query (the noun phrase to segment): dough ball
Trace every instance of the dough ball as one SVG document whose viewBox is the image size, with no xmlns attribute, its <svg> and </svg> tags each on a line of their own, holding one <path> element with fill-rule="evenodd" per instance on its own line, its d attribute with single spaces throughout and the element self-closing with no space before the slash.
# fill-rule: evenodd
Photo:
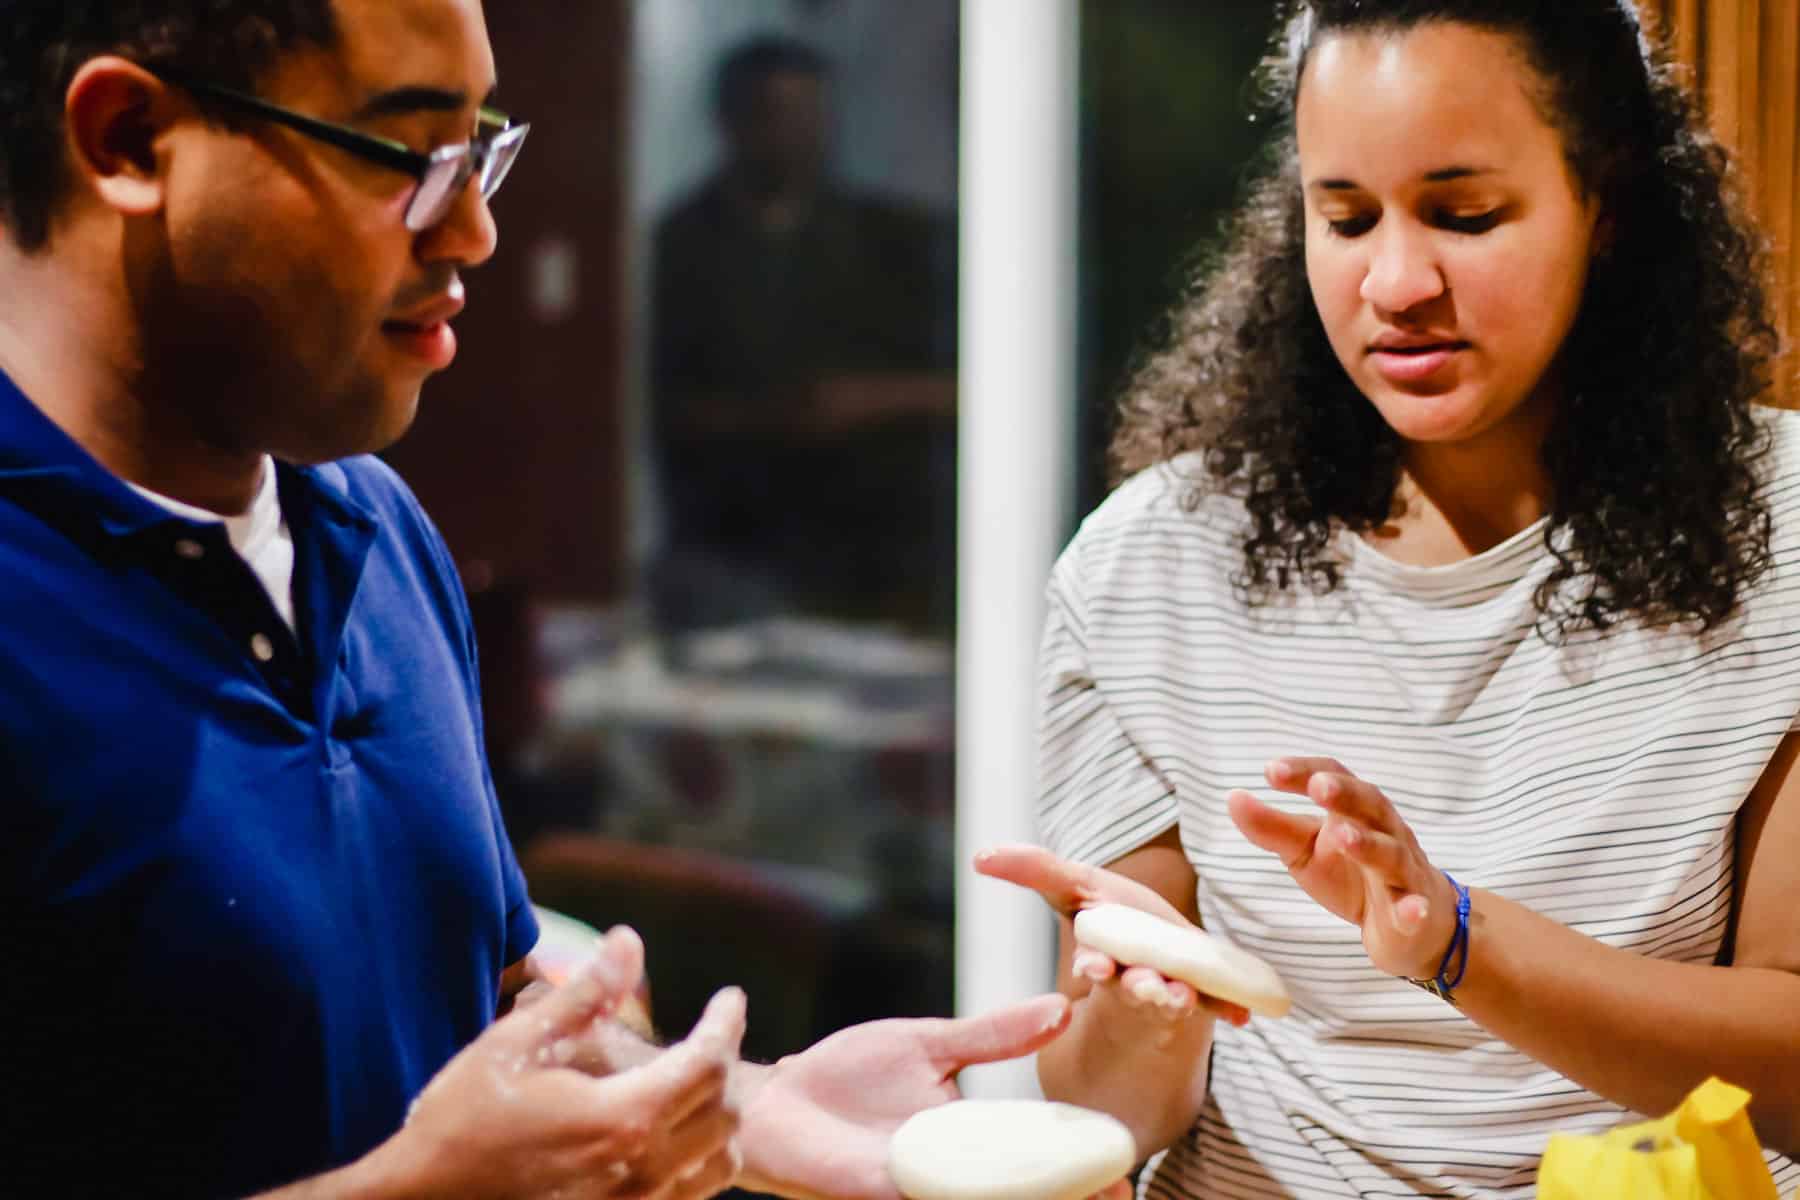
<svg viewBox="0 0 1800 1200">
<path fill-rule="evenodd" d="M 889 1173 L 898 1190 L 910 1200 L 1081 1200 L 1126 1176 L 1135 1162 L 1135 1147 L 1128 1129 L 1108 1115 L 1067 1104 L 1028 1100 L 959 1100 L 920 1112 L 900 1127 L 890 1143 Z"/>
</svg>

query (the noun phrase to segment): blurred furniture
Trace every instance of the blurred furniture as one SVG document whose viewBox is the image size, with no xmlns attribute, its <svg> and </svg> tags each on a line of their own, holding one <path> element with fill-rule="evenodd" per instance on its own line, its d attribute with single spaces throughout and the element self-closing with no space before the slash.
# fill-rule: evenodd
<svg viewBox="0 0 1800 1200">
<path fill-rule="evenodd" d="M 572 833 L 544 836 L 525 849 L 521 861 L 535 902 L 602 930 L 618 923 L 633 926 L 645 940 L 653 1022 L 665 1037 L 676 1039 L 692 1027 L 712 994 L 729 983 L 741 986 L 748 995 L 750 1020 L 743 1047 L 745 1056 L 767 1062 L 805 1047 L 817 1034 L 819 999 L 837 927 L 853 923 L 861 908 L 853 898 L 832 897 L 776 871 L 706 853 L 630 844 L 597 836 Z"/>
<path fill-rule="evenodd" d="M 678 637 L 663 636 L 630 614 L 547 610 L 541 629 L 546 703 L 530 756 L 548 770 L 597 781 L 584 815 L 567 810 L 563 829 L 516 840 L 535 901 L 600 928 L 628 922 L 645 936 L 657 1027 L 667 1036 L 683 1034 L 718 986 L 743 984 L 751 998 L 749 1054 L 778 1057 L 848 1024 L 889 1015 L 949 1015 L 953 998 L 953 659 L 948 645 L 870 628 L 784 618 Z"/>
<path fill-rule="evenodd" d="M 592 828 L 613 837 L 782 863 L 864 881 L 883 894 L 938 889 L 947 903 L 951 874 L 954 702 L 952 653 L 946 644 L 866 628 L 784 618 L 668 639 L 630 628 L 604 635 L 570 630 L 567 616 L 549 619 L 545 632 L 551 682 L 540 752 L 559 762 L 590 760 L 607 780 L 607 793 L 596 802 Z"/>
</svg>

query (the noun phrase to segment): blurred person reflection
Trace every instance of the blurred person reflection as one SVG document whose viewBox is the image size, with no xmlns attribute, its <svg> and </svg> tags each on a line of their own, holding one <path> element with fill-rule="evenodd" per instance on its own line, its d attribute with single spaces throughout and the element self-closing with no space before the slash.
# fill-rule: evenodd
<svg viewBox="0 0 1800 1200">
<path fill-rule="evenodd" d="M 932 628 L 947 622 L 954 495 L 953 226 L 947 219 L 851 187 L 831 175 L 828 150 L 832 87 L 829 67 L 819 52 L 792 40 L 760 36 L 725 54 L 714 79 L 714 113 L 727 148 L 724 164 L 662 218 L 655 239 L 651 433 L 667 516 L 666 546 L 651 570 L 653 600 L 664 623 L 677 627 L 717 624 L 785 611 Z"/>
</svg>

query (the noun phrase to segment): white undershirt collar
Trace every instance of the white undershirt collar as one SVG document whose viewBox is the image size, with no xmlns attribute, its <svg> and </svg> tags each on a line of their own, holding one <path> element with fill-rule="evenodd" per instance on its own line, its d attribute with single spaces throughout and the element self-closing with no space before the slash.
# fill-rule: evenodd
<svg viewBox="0 0 1800 1200">
<path fill-rule="evenodd" d="M 256 496 L 247 512 L 231 515 L 221 514 L 179 501 L 133 483 L 129 485 L 141 495 L 178 516 L 197 522 L 223 524 L 230 544 L 263 583 L 277 611 L 291 630 L 295 627 L 292 587 L 294 547 L 280 504 L 274 461 L 266 455 L 261 465 L 261 477 Z"/>
</svg>

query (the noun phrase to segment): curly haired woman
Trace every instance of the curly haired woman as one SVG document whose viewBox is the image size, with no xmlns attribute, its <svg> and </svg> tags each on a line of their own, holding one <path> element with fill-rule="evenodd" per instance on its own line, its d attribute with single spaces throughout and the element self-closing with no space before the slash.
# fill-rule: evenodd
<svg viewBox="0 0 1800 1200">
<path fill-rule="evenodd" d="M 1800 418 L 1763 408 L 1778 349 L 1759 269 L 1760 238 L 1738 207 L 1729 163 L 1627 0 L 1311 0 L 1290 6 L 1265 76 L 1283 132 L 1226 240 L 1129 388 L 1113 450 L 1124 484 L 1086 524 L 1055 569 L 1044 657 L 1042 834 L 1049 847 L 986 854 L 982 870 L 1040 890 L 1063 915 L 1062 987 L 1078 1001 L 1072 1032 L 1039 1056 L 1046 1094 L 1114 1112 L 1137 1135 L 1148 1196 L 1526 1196 L 1551 1131 L 1594 1131 L 1671 1108 L 1709 1074 L 1752 1090 L 1752 1116 L 1784 1195 L 1799 1179 L 1800 1041 L 1800 739 Z M 1275 964 L 1296 1001 L 1289 1017 L 1269 1021 L 1074 944 L 1067 915 L 1092 900 L 1122 900 L 1217 932 Z"/>
</svg>

